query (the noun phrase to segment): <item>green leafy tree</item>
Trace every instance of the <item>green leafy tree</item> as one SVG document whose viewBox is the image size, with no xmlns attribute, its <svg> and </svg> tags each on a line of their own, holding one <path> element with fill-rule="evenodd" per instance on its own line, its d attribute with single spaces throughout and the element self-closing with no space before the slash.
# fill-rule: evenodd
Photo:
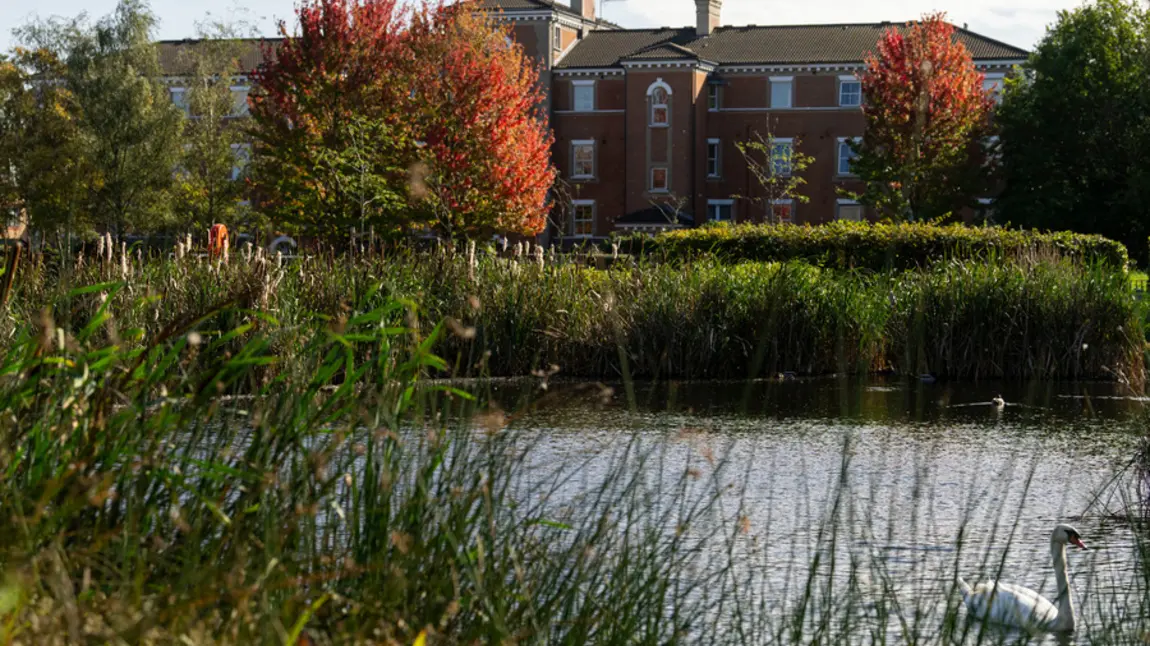
<svg viewBox="0 0 1150 646">
<path fill-rule="evenodd" d="M 1136 258 L 1147 259 L 1146 237 L 1150 234 L 1150 69 L 1150 17 L 1139 4 L 1120 0 L 1101 0 L 1074 10 L 1061 12 L 1026 64 L 1023 77 L 1009 84 L 997 118 L 1001 131 L 1004 190 L 996 205 L 1000 216 L 1014 224 L 1037 228 L 1101 234 L 1126 244 Z"/>
<path fill-rule="evenodd" d="M 182 115 L 172 102 L 167 89 L 162 83 L 157 51 L 152 39 L 155 17 L 141 0 L 122 0 L 112 14 L 89 26 L 84 17 L 68 22 L 51 21 L 35 23 L 18 31 L 18 36 L 37 50 L 50 52 L 61 61 L 61 74 L 51 80 L 67 91 L 75 103 L 77 122 L 84 158 L 91 169 L 84 184 L 86 212 L 97 229 L 119 233 L 157 228 L 171 223 L 170 198 L 174 170 L 179 162 Z"/>
<path fill-rule="evenodd" d="M 982 141 L 990 134 L 992 99 L 982 87 L 983 76 L 976 71 L 969 51 L 954 37 L 955 30 L 941 14 L 934 14 L 901 28 L 890 28 L 877 45 L 877 51 L 867 57 L 861 79 L 867 123 L 852 169 L 868 186 L 858 199 L 891 220 L 933 220 L 945 218 L 973 204 L 989 185 L 989 171 Z"/>
<path fill-rule="evenodd" d="M 766 134 L 755 131 L 750 139 L 736 142 L 736 146 L 746 162 L 748 170 L 758 186 L 757 195 L 752 197 L 735 195 L 739 199 L 745 199 L 757 204 L 765 214 L 768 222 L 777 224 L 781 219 L 776 208 L 777 202 L 789 200 L 798 203 L 807 203 L 810 199 L 799 191 L 806 183 L 804 172 L 814 161 L 814 157 L 802 152 L 800 139 L 787 142 L 779 142 L 769 129 Z"/>
<path fill-rule="evenodd" d="M 197 24 L 197 41 L 181 49 L 181 73 L 188 80 L 185 95 L 188 117 L 183 128 L 183 146 L 173 192 L 173 208 L 177 227 L 200 230 L 218 222 L 234 225 L 250 220 L 251 210 L 247 204 L 246 161 L 250 155 L 250 144 L 242 125 L 247 113 L 247 95 L 232 89 L 249 70 L 243 69 L 242 57 L 252 45 L 243 39 L 252 33 L 243 22 L 211 21 Z"/>
</svg>

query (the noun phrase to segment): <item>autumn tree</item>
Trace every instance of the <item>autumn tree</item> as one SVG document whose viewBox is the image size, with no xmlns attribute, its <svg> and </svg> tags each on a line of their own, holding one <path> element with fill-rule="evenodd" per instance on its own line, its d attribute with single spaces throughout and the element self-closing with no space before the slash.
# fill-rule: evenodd
<svg viewBox="0 0 1150 646">
<path fill-rule="evenodd" d="M 858 200 L 877 209 L 884 217 L 895 220 L 932 220 L 948 217 L 973 204 L 989 183 L 983 141 L 989 134 L 992 99 L 982 86 L 983 77 L 975 68 L 970 53 L 955 37 L 955 31 L 942 14 L 932 14 L 915 23 L 888 30 L 866 60 L 861 78 L 867 127 L 851 169 L 868 185 Z"/>
<path fill-rule="evenodd" d="M 1073 10 L 1061 12 L 1024 67 L 1022 79 L 1009 85 L 996 119 L 1001 129 L 1004 189 L 995 206 L 1010 222 L 1036 228 L 1096 233 L 1123 242 L 1139 260 L 1146 262 L 1150 220 L 1150 57 L 1150 14 L 1143 4 L 1125 0 L 1099 0 Z"/>
<path fill-rule="evenodd" d="M 555 174 L 549 158 L 551 140 L 539 110 L 543 98 L 535 70 L 519 47 L 507 44 L 505 32 L 467 11 L 428 2 L 407 9 L 394 0 L 307 0 L 297 9 L 298 25 L 294 36 L 281 23 L 282 44 L 255 73 L 259 88 L 252 100 L 252 135 L 257 144 L 252 177 L 263 205 L 277 218 L 329 235 L 345 235 L 350 228 L 370 226 L 379 234 L 396 234 L 426 228 L 451 237 L 501 232 L 536 233 L 545 227 L 546 193 Z"/>
</svg>

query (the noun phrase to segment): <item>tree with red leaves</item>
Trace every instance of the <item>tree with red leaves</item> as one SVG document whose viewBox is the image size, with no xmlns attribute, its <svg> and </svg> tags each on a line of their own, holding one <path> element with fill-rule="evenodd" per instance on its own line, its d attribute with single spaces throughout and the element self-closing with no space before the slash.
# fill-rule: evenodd
<svg viewBox="0 0 1150 646">
<path fill-rule="evenodd" d="M 877 51 L 867 56 L 861 77 L 867 126 L 851 170 L 868 184 L 859 199 L 890 220 L 942 220 L 975 203 L 975 198 L 988 187 L 989 170 L 984 142 L 990 131 L 993 100 L 983 88 L 982 78 L 965 46 L 955 38 L 955 28 L 945 20 L 945 14 L 931 14 L 916 23 L 888 30 L 877 45 Z"/>
<path fill-rule="evenodd" d="M 426 0 L 410 9 L 393 0 L 307 0 L 297 9 L 299 34 L 292 37 L 281 23 L 284 40 L 255 74 L 260 89 L 252 98 L 252 133 L 257 143 L 252 175 L 265 209 L 278 219 L 329 235 L 344 235 L 352 228 L 373 227 L 378 234 L 399 234 L 425 229 L 453 238 L 501 233 L 537 234 L 546 224 L 547 193 L 556 173 L 550 161 L 551 136 L 540 111 L 543 98 L 536 70 L 518 46 L 509 45 L 506 30 L 473 13 Z"/>
</svg>

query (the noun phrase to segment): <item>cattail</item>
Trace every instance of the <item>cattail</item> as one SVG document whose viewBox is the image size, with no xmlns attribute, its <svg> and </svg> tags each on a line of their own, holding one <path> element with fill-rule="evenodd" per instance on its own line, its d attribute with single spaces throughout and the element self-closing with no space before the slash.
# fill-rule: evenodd
<svg viewBox="0 0 1150 646">
<path fill-rule="evenodd" d="M 544 267 L 544 248 L 540 245 L 535 245 L 534 253 L 537 265 L 541 268 Z"/>
<path fill-rule="evenodd" d="M 514 248 L 514 252 L 513 253 L 514 257 L 518 259 L 523 253 L 523 247 L 522 242 L 517 242 Z"/>
<path fill-rule="evenodd" d="M 222 263 L 227 266 L 229 257 L 229 240 L 226 236 L 223 241 L 222 256 Z"/>
<path fill-rule="evenodd" d="M 476 258 L 476 244 L 474 240 L 468 241 L 468 273 L 469 281 L 475 282 L 475 273 L 477 265 Z"/>
<path fill-rule="evenodd" d="M 556 247 L 552 246 L 547 250 L 549 260 L 552 264 L 556 264 L 557 258 L 557 251 Z"/>
<path fill-rule="evenodd" d="M 120 260 L 122 277 L 126 279 L 130 274 L 129 262 L 126 242 L 121 242 L 121 251 Z"/>
<path fill-rule="evenodd" d="M 187 233 L 186 236 L 185 247 L 186 251 L 190 253 L 193 247 L 193 241 L 191 233 Z"/>
<path fill-rule="evenodd" d="M 250 241 L 245 243 L 243 252 L 245 263 L 250 263 L 252 259 L 253 250 L 253 246 Z"/>
<path fill-rule="evenodd" d="M 97 257 L 102 261 L 104 257 L 104 253 L 105 241 L 103 236 L 99 236 L 97 239 Z"/>
<path fill-rule="evenodd" d="M 282 268 L 283 262 L 283 256 L 282 251 L 277 249 L 276 254 L 276 263 L 277 269 Z"/>
<path fill-rule="evenodd" d="M 83 269 L 84 263 L 84 254 L 82 250 L 78 253 L 76 265 L 77 270 Z"/>
<path fill-rule="evenodd" d="M 508 250 L 509 242 L 508 238 L 505 236 L 501 238 L 502 252 L 505 254 Z"/>
<path fill-rule="evenodd" d="M 612 242 L 612 260 L 618 260 L 619 252 L 619 244 L 616 242 Z"/>
<path fill-rule="evenodd" d="M 175 257 L 177 261 L 182 261 L 184 254 L 183 242 L 181 240 L 177 240 L 175 250 Z"/>
</svg>

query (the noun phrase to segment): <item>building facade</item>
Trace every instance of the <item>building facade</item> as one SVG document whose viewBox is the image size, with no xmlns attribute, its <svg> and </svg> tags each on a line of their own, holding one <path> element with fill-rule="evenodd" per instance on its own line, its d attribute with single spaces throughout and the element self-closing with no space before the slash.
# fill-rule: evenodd
<svg viewBox="0 0 1150 646">
<path fill-rule="evenodd" d="M 859 75 L 866 54 L 873 50 L 890 23 L 780 26 L 721 26 L 721 0 L 695 0 L 697 25 L 683 28 L 625 29 L 597 18 L 592 0 L 572 0 L 571 7 L 552 0 L 480 0 L 478 6 L 510 24 L 513 36 L 541 65 L 541 81 L 548 90 L 548 113 L 555 136 L 554 159 L 562 180 L 556 190 L 555 226 L 549 235 L 573 240 L 602 237 L 621 230 L 654 230 L 698 225 L 710 221 L 752 222 L 767 219 L 812 224 L 867 217 L 862 207 L 841 194 L 863 188 L 851 172 L 851 141 L 864 134 Z M 814 158 L 802 175 L 807 183 L 798 190 L 809 201 L 768 200 L 736 145 L 757 135 L 769 138 L 776 170 L 784 172 L 794 149 Z M 962 29 L 956 35 L 970 51 L 988 89 L 997 92 L 1010 69 L 1026 61 L 1027 51 Z"/>
</svg>

